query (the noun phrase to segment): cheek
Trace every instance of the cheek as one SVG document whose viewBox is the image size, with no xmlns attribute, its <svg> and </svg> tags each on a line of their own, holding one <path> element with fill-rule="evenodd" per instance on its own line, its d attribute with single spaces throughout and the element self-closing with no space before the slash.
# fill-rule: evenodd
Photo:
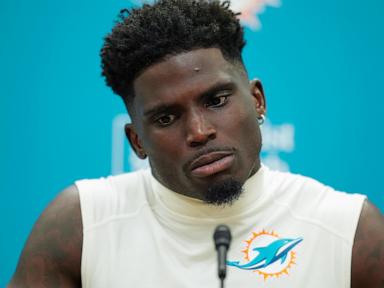
<svg viewBox="0 0 384 288">
<path fill-rule="evenodd" d="M 163 130 L 157 132 L 147 133 L 144 143 L 145 150 L 150 158 L 151 157 L 153 161 L 159 162 L 157 161 L 169 162 L 173 159 L 178 159 L 181 152 L 182 143 L 181 142 L 177 132 Z"/>
<path fill-rule="evenodd" d="M 245 134 L 246 137 L 250 137 L 255 134 L 259 127 L 257 119 L 257 113 L 255 108 L 251 106 L 247 106 L 243 104 L 233 108 L 228 114 L 228 117 L 222 117 L 220 122 L 224 129 L 229 129 L 233 135 Z"/>
<path fill-rule="evenodd" d="M 239 149 L 243 152 L 246 158 L 254 158 L 259 153 L 261 146 L 261 139 L 260 128 L 257 119 L 257 115 L 256 110 L 250 107 L 243 109 L 235 109 L 231 115 L 233 117 L 228 117 L 226 121 L 220 124 L 225 136 L 227 141 Z"/>
<path fill-rule="evenodd" d="M 184 163 L 185 159 L 183 158 L 184 150 L 181 139 L 177 132 L 173 131 L 173 133 L 163 131 L 160 134 L 159 132 L 150 134 L 146 139 L 147 146 L 146 150 L 149 160 L 152 172 L 159 181 L 175 190 L 180 189 L 179 179 L 183 176 L 180 164 Z"/>
<path fill-rule="evenodd" d="M 249 142 L 260 141 L 260 127 L 258 121 L 258 116 L 256 112 L 256 110 L 250 110 L 242 119 L 242 120 L 241 126 L 244 131 L 243 133 L 248 135 Z"/>
</svg>

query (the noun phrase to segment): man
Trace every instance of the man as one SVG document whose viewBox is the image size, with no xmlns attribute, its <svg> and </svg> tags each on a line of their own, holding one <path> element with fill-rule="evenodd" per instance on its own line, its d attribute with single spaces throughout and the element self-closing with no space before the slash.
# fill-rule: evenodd
<svg viewBox="0 0 384 288">
<path fill-rule="evenodd" d="M 240 55 L 244 44 L 243 33 L 235 14 L 228 9 L 228 3 L 221 4 L 216 1 L 164 0 L 121 15 L 121 19 L 107 37 L 101 54 L 103 73 L 109 86 L 122 97 L 133 122 L 126 126 L 126 135 L 139 158 L 148 158 L 152 169 L 98 180 L 83 180 L 63 191 L 41 216 L 28 239 L 10 287 L 215 287 L 218 283 L 216 275 L 216 258 L 211 234 L 217 224 L 225 223 L 232 229 L 233 239 L 229 256 L 226 287 L 384 287 L 384 221 L 377 209 L 362 196 L 341 193 L 305 177 L 271 171 L 260 163 L 261 136 L 259 127 L 267 110 L 262 85 L 258 80 L 249 81 Z"/>
</svg>

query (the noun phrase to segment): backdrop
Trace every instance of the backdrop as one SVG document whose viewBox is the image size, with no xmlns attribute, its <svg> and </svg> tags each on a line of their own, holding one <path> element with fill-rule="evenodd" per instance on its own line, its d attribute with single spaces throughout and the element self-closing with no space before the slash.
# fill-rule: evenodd
<svg viewBox="0 0 384 288">
<path fill-rule="evenodd" d="M 23 245 L 39 214 L 58 192 L 78 179 L 98 177 L 130 170 L 145 164 L 136 161 L 130 153 L 122 132 L 122 126 L 127 120 L 122 102 L 106 87 L 100 75 L 99 52 L 103 37 L 110 29 L 119 10 L 137 3 L 120 0 L 69 0 L 63 1 L 41 0 L 1 0 L 0 5 L 1 44 L 0 49 L 0 115 L 1 119 L 0 164 L 0 188 L 1 194 L 0 211 L 1 231 L 0 246 L 0 287 L 4 287 L 12 274 Z M 263 81 L 268 102 L 268 121 L 264 127 L 264 162 L 273 167 L 313 177 L 340 190 L 363 193 L 383 211 L 384 207 L 382 180 L 384 153 L 383 121 L 384 93 L 382 88 L 384 60 L 384 2 L 380 0 L 285 0 L 281 2 L 266 0 L 234 0 L 234 9 L 245 9 L 243 21 L 247 25 L 246 36 L 248 44 L 243 55 L 251 77 L 258 77 Z"/>
</svg>

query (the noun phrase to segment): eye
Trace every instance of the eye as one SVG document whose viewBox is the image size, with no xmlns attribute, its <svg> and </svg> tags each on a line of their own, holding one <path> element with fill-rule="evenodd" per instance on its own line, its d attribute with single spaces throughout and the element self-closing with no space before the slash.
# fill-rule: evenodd
<svg viewBox="0 0 384 288">
<path fill-rule="evenodd" d="M 217 95 L 208 100 L 206 104 L 204 105 L 207 107 L 216 108 L 224 106 L 227 103 L 229 95 L 225 94 L 227 95 Z"/>
<path fill-rule="evenodd" d="M 171 114 L 164 114 L 166 115 L 162 115 L 156 118 L 155 121 L 157 124 L 164 127 L 172 124 L 176 118 L 176 116 Z"/>
</svg>

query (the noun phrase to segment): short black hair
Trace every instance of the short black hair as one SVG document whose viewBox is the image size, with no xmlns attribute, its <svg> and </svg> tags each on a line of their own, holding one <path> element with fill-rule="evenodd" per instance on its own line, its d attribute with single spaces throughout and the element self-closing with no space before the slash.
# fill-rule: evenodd
<svg viewBox="0 0 384 288">
<path fill-rule="evenodd" d="M 160 62 L 170 56 L 201 48 L 219 48 L 227 60 L 243 64 L 241 53 L 245 43 L 243 30 L 236 16 L 238 15 L 229 9 L 229 0 L 222 3 L 218 0 L 160 0 L 151 5 L 146 4 L 142 7 L 130 10 L 125 9 L 120 12 L 119 18 L 111 33 L 106 36 L 104 44 L 101 50 L 102 65 L 102 74 L 105 78 L 107 84 L 117 94 L 122 97 L 127 108 L 134 96 L 133 82 L 143 70 L 156 63 Z"/>
</svg>

